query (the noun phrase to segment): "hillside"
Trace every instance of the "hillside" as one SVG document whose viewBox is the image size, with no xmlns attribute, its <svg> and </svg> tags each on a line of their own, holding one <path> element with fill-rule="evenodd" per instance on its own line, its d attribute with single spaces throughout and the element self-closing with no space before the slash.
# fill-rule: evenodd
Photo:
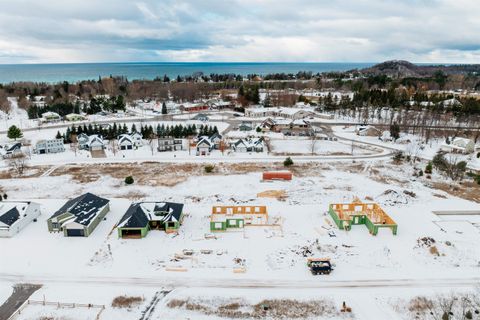
<svg viewBox="0 0 480 320">
<path fill-rule="evenodd" d="M 396 78 L 411 77 L 423 77 L 432 76 L 435 72 L 440 71 L 444 72 L 446 74 L 457 74 L 476 73 L 480 73 L 480 65 L 476 64 L 464 65 L 422 65 L 414 64 L 410 62 L 402 60 L 393 60 L 387 61 L 375 65 L 371 67 L 360 70 L 363 74 L 374 75 L 384 75 Z"/>
</svg>

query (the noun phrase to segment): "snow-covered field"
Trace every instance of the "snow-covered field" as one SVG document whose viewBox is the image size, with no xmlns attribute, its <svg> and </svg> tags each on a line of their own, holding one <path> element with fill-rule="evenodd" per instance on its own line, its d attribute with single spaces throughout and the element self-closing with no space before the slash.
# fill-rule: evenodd
<svg viewBox="0 0 480 320">
<path fill-rule="evenodd" d="M 2 186 L 12 199 L 32 199 L 42 204 L 42 216 L 12 239 L 0 239 L 2 246 L 2 262 L 0 266 L 0 276 L 21 277 L 41 282 L 57 281 L 107 281 L 141 285 L 160 284 L 165 287 L 188 286 L 233 285 L 237 283 L 286 283 L 298 281 L 302 285 L 335 281 L 355 281 L 365 279 L 440 279 L 445 278 L 470 279 L 478 276 L 480 249 L 477 245 L 480 236 L 479 231 L 468 222 L 452 225 L 448 222 L 436 223 L 439 219 L 431 210 L 478 209 L 477 204 L 436 191 L 445 198 L 434 197 L 434 191 L 417 181 L 408 181 L 398 186 L 373 180 L 364 174 L 335 169 L 334 164 L 315 175 L 295 178 L 292 182 L 260 183 L 260 172 L 238 175 L 193 176 L 184 182 L 172 187 L 154 187 L 146 185 L 125 186 L 118 180 L 107 177 L 85 184 L 74 184 L 68 176 L 30 178 L 22 180 L 21 186 L 17 181 L 2 181 Z M 130 191 L 146 194 L 146 199 L 165 200 L 184 202 L 187 215 L 178 237 L 154 231 L 145 238 L 140 240 L 118 240 L 114 227 L 129 205 L 130 201 L 119 197 Z M 46 219 L 69 198 L 87 191 L 111 198 L 111 211 L 89 238 L 66 238 L 59 234 L 50 234 L 47 230 Z M 326 212 L 329 203 L 351 201 L 355 195 L 362 199 L 369 197 L 380 203 L 399 225 L 398 236 L 393 236 L 389 230 L 383 230 L 375 237 L 370 235 L 365 226 L 354 226 L 350 232 L 336 230 Z M 209 232 L 209 215 L 212 205 L 242 203 L 267 205 L 272 221 L 282 221 L 282 228 L 248 228 L 244 232 L 218 233 L 216 239 L 205 239 L 204 235 Z M 331 257 L 336 269 L 330 276 L 312 277 L 304 264 L 308 255 Z M 285 190 L 289 196 L 286 201 L 256 197 L 257 193 L 266 190 Z M 418 244 L 416 240 L 423 237 L 434 237 L 440 255 L 431 255 L 429 248 Z M 173 256 L 185 249 L 194 249 L 193 259 L 174 261 Z M 245 259 L 246 274 L 234 274 L 235 258 Z M 185 267 L 187 272 L 166 272 L 167 267 Z M 105 303 L 92 298 L 81 302 L 100 304 Z M 203 249 L 213 250 L 211 254 L 200 254 Z M 407 195 L 404 190 L 415 192 L 415 196 Z M 71 301 L 66 292 L 62 301 Z M 17 248 L 29 248 L 28 254 Z M 332 230 L 336 237 L 328 236 Z M 120 291 L 113 289 L 112 295 Z"/>
<path fill-rule="evenodd" d="M 314 151 L 313 154 L 316 155 L 367 155 L 381 152 L 381 149 L 358 144 L 339 141 L 317 140 L 313 141 L 307 138 L 286 138 L 282 139 L 274 139 L 270 140 L 273 152 L 279 154 L 312 154 L 312 147 Z"/>
</svg>

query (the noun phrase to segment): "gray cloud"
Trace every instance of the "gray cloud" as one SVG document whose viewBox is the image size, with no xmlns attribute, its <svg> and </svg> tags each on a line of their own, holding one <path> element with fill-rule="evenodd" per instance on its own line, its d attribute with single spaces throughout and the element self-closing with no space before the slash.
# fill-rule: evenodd
<svg viewBox="0 0 480 320">
<path fill-rule="evenodd" d="M 341 0 L 337 1 L 315 0 L 225 0 L 182 1 L 178 0 L 111 0 L 95 1 L 91 0 L 47 1 L 19 0 L 14 1 L 0 0 L 0 63 L 47 62 L 155 61 L 380 61 L 388 59 L 407 59 L 418 62 L 478 62 L 480 57 L 480 19 L 475 18 L 480 9 L 480 2 L 473 0 Z"/>
</svg>

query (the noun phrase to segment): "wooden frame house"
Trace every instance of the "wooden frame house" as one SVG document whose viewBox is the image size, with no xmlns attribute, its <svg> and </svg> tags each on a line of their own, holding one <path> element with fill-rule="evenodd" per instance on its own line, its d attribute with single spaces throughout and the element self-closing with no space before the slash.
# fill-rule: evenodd
<svg viewBox="0 0 480 320">
<path fill-rule="evenodd" d="M 257 226 L 266 225 L 268 222 L 268 214 L 266 206 L 213 206 L 212 209 L 210 221 L 210 229 L 212 232 L 219 231 L 225 231 L 244 228 L 246 226 Z"/>
<path fill-rule="evenodd" d="M 372 235 L 377 235 L 379 228 L 391 228 L 393 235 L 397 235 L 397 225 L 389 215 L 376 203 L 363 203 L 359 201 L 355 201 L 348 204 L 329 204 L 329 213 L 332 218 L 339 229 L 350 230 L 352 225 L 358 225 L 362 224 L 366 226 Z"/>
</svg>

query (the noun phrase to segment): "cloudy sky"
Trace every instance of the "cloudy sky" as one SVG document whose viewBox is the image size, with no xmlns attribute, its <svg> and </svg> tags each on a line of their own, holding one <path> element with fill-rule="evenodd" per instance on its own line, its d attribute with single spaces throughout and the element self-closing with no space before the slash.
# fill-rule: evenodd
<svg viewBox="0 0 480 320">
<path fill-rule="evenodd" d="M 480 63 L 480 0 L 275 0 L 146 0 L 142 1 L 116 0 L 0 0 L 0 63 L 120 62 L 125 61 L 262 61 L 295 62 L 375 62 L 393 59 L 405 59 L 415 62 Z"/>
</svg>

